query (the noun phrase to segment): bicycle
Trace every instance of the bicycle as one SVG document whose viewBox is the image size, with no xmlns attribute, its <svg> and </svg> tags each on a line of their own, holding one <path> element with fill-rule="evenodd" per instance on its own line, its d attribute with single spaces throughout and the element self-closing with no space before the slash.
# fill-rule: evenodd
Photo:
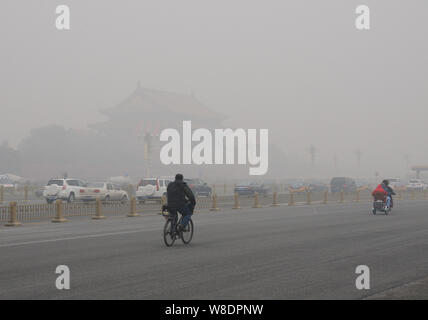
<svg viewBox="0 0 428 320">
<path fill-rule="evenodd" d="M 188 223 L 184 230 L 178 231 L 177 227 L 181 222 L 183 217 L 182 214 L 177 224 L 177 220 L 178 212 L 175 216 L 170 214 L 164 205 L 162 208 L 162 214 L 166 220 L 163 232 L 163 236 L 165 244 L 169 247 L 173 245 L 177 237 L 181 239 L 184 244 L 189 244 L 193 238 L 194 228 L 193 222 L 191 218 L 190 218 Z"/>
</svg>

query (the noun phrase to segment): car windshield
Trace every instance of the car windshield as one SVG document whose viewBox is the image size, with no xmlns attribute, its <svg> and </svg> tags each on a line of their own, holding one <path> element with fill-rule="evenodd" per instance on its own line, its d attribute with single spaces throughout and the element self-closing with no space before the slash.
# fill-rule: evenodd
<svg viewBox="0 0 428 320">
<path fill-rule="evenodd" d="M 88 187 L 93 188 L 102 188 L 104 187 L 104 183 L 100 182 L 96 182 L 94 183 L 90 183 L 89 182 Z"/>
<path fill-rule="evenodd" d="M 47 186 L 54 185 L 63 186 L 63 180 L 59 179 L 55 180 L 49 180 L 47 184 Z"/>
<path fill-rule="evenodd" d="M 79 181 L 77 180 L 67 180 L 67 184 L 70 186 L 79 186 Z"/>
<path fill-rule="evenodd" d="M 333 178 L 331 183 L 334 184 L 344 184 L 346 183 L 346 179 L 344 178 Z"/>
<path fill-rule="evenodd" d="M 243 181 L 245 182 L 241 182 L 236 185 L 238 186 L 247 186 L 251 185 L 251 182 L 249 181 Z"/>
<path fill-rule="evenodd" d="M 145 186 L 149 185 L 156 186 L 156 180 L 152 179 L 148 180 L 150 179 L 145 179 L 141 181 L 139 185 L 140 186 Z"/>
</svg>

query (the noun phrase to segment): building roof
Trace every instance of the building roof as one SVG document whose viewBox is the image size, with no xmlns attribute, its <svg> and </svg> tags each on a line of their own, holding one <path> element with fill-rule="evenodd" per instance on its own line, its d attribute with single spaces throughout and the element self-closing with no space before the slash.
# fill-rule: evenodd
<svg viewBox="0 0 428 320">
<path fill-rule="evenodd" d="M 213 111 L 204 106 L 197 98 L 192 95 L 186 94 L 182 94 L 165 91 L 150 89 L 142 87 L 138 84 L 137 88 L 133 92 L 132 94 L 119 104 L 113 107 L 100 110 L 100 112 L 109 117 L 128 112 L 132 114 L 139 113 L 145 114 L 150 113 L 168 112 L 185 115 L 207 118 L 214 120 L 220 121 L 226 118 L 224 115 Z"/>
</svg>

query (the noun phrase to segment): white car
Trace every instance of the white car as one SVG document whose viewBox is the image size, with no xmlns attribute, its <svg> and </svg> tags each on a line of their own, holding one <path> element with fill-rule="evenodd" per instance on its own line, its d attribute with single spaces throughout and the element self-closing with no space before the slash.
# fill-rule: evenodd
<svg viewBox="0 0 428 320">
<path fill-rule="evenodd" d="M 43 191 L 43 196 L 49 204 L 58 199 L 65 200 L 68 202 L 72 202 L 76 200 L 81 200 L 86 190 L 86 185 L 83 181 L 78 179 L 64 178 L 58 178 L 49 180 Z"/>
<path fill-rule="evenodd" d="M 144 202 L 144 201 L 153 199 L 156 200 L 160 200 L 163 195 L 166 195 L 167 191 L 167 187 L 169 183 L 173 181 L 173 178 L 145 178 L 140 181 L 137 187 L 136 193 L 136 197 L 139 202 Z"/>
<path fill-rule="evenodd" d="M 87 201 L 93 201 L 99 198 L 104 201 L 127 201 L 129 198 L 127 191 L 122 190 L 116 185 L 109 182 L 96 182 L 94 183 L 89 183 L 86 188 L 82 194 L 82 200 Z"/>
<path fill-rule="evenodd" d="M 411 179 L 407 185 L 406 184 L 406 189 L 409 190 L 420 190 L 418 191 L 427 190 L 428 188 L 428 186 L 423 180 L 419 179 Z"/>
</svg>

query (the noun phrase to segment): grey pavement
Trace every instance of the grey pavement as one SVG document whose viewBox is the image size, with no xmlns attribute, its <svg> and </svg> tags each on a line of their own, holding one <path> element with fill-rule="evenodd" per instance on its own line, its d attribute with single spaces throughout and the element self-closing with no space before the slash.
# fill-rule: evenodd
<svg viewBox="0 0 428 320">
<path fill-rule="evenodd" d="M 88 217 L 76 217 L 65 223 L 57 224 L 46 221 L 27 223 L 20 227 L 0 227 L 0 299 L 351 299 L 428 298 L 428 201 L 396 201 L 396 207 L 391 215 L 371 215 L 369 202 L 357 202 L 308 205 L 255 208 L 244 208 L 239 210 L 225 209 L 215 212 L 204 210 L 194 215 L 195 235 L 191 244 L 186 246 L 179 241 L 172 247 L 165 247 L 162 238 L 163 218 L 155 213 L 133 218 L 109 217 L 104 220 L 92 220 Z M 357 290 L 355 286 L 355 268 L 359 265 L 366 265 L 370 268 L 371 290 Z M 71 290 L 58 290 L 55 286 L 57 265 L 67 265 L 71 271 Z"/>
</svg>

